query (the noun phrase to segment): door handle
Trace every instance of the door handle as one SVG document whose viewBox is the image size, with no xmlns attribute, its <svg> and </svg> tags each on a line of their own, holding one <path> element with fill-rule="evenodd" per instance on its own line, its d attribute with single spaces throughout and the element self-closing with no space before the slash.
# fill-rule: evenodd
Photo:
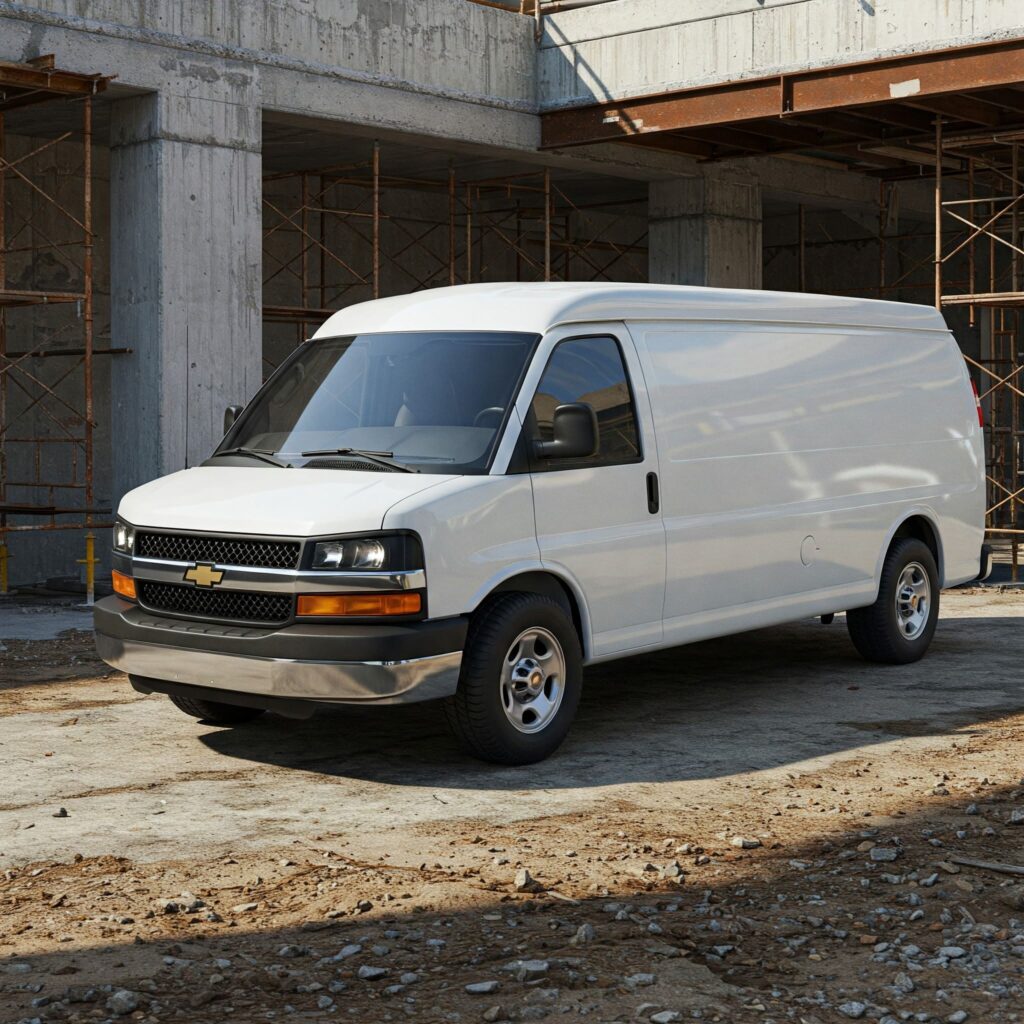
<svg viewBox="0 0 1024 1024">
<path fill-rule="evenodd" d="M 660 507 L 659 484 L 657 473 L 651 472 L 646 475 L 647 501 L 648 509 L 651 514 L 657 514 Z"/>
</svg>

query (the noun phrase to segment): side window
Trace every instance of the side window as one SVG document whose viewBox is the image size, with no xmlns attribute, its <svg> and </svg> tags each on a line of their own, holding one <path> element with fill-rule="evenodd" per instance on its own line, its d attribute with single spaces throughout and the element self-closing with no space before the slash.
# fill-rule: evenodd
<svg viewBox="0 0 1024 1024">
<path fill-rule="evenodd" d="M 572 467 L 617 464 L 639 461 L 641 457 L 636 413 L 632 394 L 619 345 L 613 337 L 591 337 L 563 341 L 553 351 L 532 402 L 528 431 L 534 439 L 551 440 L 553 436 L 553 414 L 558 405 L 572 403 L 587 403 L 594 409 L 599 425 L 599 444 L 597 453 L 590 458 L 577 460 L 536 460 L 535 469 L 563 469 Z"/>
</svg>

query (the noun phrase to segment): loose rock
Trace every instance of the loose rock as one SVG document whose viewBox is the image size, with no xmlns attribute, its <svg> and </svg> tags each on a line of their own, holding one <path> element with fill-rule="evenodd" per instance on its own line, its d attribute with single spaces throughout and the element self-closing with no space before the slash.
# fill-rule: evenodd
<svg viewBox="0 0 1024 1024">
<path fill-rule="evenodd" d="M 500 988 L 500 982 L 495 980 L 487 980 L 468 984 L 464 987 L 466 992 L 473 995 L 483 995 L 492 994 Z"/>
<path fill-rule="evenodd" d="M 543 885 L 533 878 L 529 871 L 525 868 L 522 868 L 517 871 L 514 881 L 515 891 L 525 893 L 535 893 L 543 891 Z"/>
</svg>

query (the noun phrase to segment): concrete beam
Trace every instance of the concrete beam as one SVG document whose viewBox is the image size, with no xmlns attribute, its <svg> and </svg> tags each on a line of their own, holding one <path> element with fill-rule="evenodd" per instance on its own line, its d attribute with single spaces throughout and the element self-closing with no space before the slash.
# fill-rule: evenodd
<svg viewBox="0 0 1024 1024">
<path fill-rule="evenodd" d="M 89 72 L 117 73 L 116 89 L 187 94 L 189 81 L 212 83 L 241 73 L 254 79 L 254 104 L 275 118 L 330 125 L 381 138 L 419 138 L 429 145 L 461 148 L 546 165 L 647 180 L 697 173 L 694 162 L 660 153 L 633 152 L 619 146 L 594 146 L 582 151 L 538 155 L 540 132 L 535 90 L 535 47 L 532 19 L 459 0 L 435 0 L 430 4 L 393 0 L 385 6 L 377 0 L 281 0 L 269 5 L 227 0 L 228 16 L 213 19 L 206 0 L 158 0 L 143 6 L 131 0 L 96 0 L 86 18 L 73 0 L 39 0 L 31 6 L 0 0 L 0 59 L 21 60 L 46 52 L 57 53 L 62 67 Z"/>
<path fill-rule="evenodd" d="M 1015 0 L 875 0 L 837 4 L 835 0 L 704 0 L 699 4 L 684 4 L 674 0 L 620 0 L 547 16 L 539 61 L 538 99 L 542 109 L 557 109 L 624 97 L 646 95 L 797 70 L 952 47 L 1021 35 L 1020 3 Z"/>
<path fill-rule="evenodd" d="M 143 6 L 131 0 L 98 0 L 88 6 L 88 18 L 74 0 L 37 0 L 32 6 L 0 0 L 0 59 L 23 60 L 47 51 L 58 54 L 60 66 L 88 73 L 117 73 L 116 89 L 185 96 L 245 81 L 254 111 L 307 125 L 447 148 L 528 163 L 641 180 L 700 176 L 700 164 L 686 156 L 613 144 L 538 153 L 540 129 L 534 85 L 535 46 L 531 19 L 458 0 L 438 0 L 430 4 L 394 0 L 385 7 L 376 0 L 277 0 L 272 5 L 226 0 L 228 16 L 214 19 L 205 0 L 158 0 Z M 815 168 L 801 169 L 796 177 L 808 180 L 808 192 L 857 202 L 875 183 L 835 171 L 826 187 Z M 758 160 L 746 162 L 756 175 L 793 180 L 793 163 Z M 587 15 L 600 32 L 606 12 L 626 11 L 622 1 L 548 18 L 551 27 L 570 14 Z M 713 0 L 724 17 L 729 5 L 751 5 L 754 0 Z M 677 5 L 652 0 L 651 12 L 677 10 Z M 642 30 L 647 20 L 621 25 Z"/>
<path fill-rule="evenodd" d="M 258 103 L 275 110 L 292 111 L 438 136 L 535 147 L 535 46 L 532 21 L 517 14 L 455 0 L 433 0 L 429 5 L 408 0 L 276 0 L 272 3 L 228 0 L 213 6 L 206 0 L 156 0 L 142 5 L 133 0 L 97 0 L 84 8 L 74 0 L 37 0 L 31 6 L 0 0 L 0 59 L 20 59 L 41 52 L 57 52 L 62 68 L 116 71 L 119 84 L 147 90 L 172 90 L 182 69 L 194 67 L 209 75 L 231 66 L 249 68 L 264 80 Z"/>
</svg>

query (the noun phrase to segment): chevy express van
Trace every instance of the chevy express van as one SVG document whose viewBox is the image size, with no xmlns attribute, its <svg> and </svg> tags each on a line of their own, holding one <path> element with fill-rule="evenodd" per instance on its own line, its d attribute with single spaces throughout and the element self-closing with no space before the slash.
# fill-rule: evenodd
<svg viewBox="0 0 1024 1024">
<path fill-rule="evenodd" d="M 937 625 L 940 589 L 987 575 L 981 414 L 963 359 L 939 313 L 923 306 L 812 295 L 681 287 L 552 283 L 468 285 L 363 303 L 338 312 L 279 368 L 243 411 L 229 409 L 224 440 L 204 464 L 153 481 L 124 496 L 114 532 L 114 595 L 98 603 L 95 614 L 98 652 L 140 691 L 166 693 L 181 711 L 212 723 L 240 723 L 268 709 L 299 718 L 320 704 L 389 704 L 442 698 L 453 730 L 472 754 L 502 764 L 529 764 L 550 755 L 565 738 L 579 701 L 586 664 L 844 610 L 854 647 L 872 662 L 908 663 L 924 655 Z"/>
</svg>

